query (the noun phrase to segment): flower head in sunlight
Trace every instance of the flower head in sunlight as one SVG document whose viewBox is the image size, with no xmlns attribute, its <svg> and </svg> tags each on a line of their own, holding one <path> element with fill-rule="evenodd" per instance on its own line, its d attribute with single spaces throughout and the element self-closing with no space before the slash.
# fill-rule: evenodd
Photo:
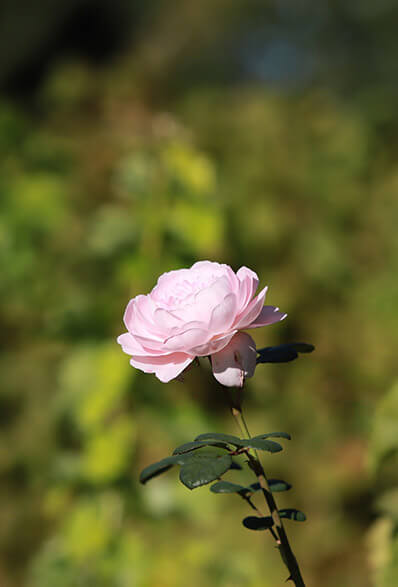
<svg viewBox="0 0 398 587">
<path fill-rule="evenodd" d="M 124 322 L 128 331 L 117 338 L 124 352 L 131 355 L 130 365 L 147 373 L 154 373 L 161 382 L 168 382 L 176 377 L 197 357 L 210 355 L 214 376 L 222 385 L 242 387 L 245 378 L 253 376 L 256 364 L 256 344 L 249 335 L 240 331 L 268 325 L 282 320 L 286 315 L 273 306 L 264 306 L 267 286 L 255 295 L 259 281 L 257 274 L 246 267 L 242 267 L 235 273 L 228 265 L 207 261 L 199 261 L 190 268 L 171 271 L 160 276 L 156 285 L 149 294 L 136 296 L 128 303 L 124 316 Z"/>
</svg>

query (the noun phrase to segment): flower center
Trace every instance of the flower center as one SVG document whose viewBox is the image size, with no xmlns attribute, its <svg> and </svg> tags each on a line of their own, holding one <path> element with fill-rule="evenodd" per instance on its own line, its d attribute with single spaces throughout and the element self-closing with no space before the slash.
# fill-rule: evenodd
<svg viewBox="0 0 398 587">
<path fill-rule="evenodd" d="M 183 305 L 188 305 L 193 303 L 195 294 L 202 290 L 211 286 L 220 276 L 216 274 L 208 274 L 204 277 L 201 273 L 193 273 L 192 275 L 186 276 L 182 279 L 176 280 L 158 289 L 156 293 L 157 302 L 169 310 L 177 309 Z"/>
</svg>

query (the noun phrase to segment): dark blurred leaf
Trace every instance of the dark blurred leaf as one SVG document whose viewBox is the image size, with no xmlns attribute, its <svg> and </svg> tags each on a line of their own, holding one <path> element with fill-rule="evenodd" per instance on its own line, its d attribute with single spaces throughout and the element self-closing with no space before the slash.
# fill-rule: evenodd
<svg viewBox="0 0 398 587">
<path fill-rule="evenodd" d="M 237 447 L 242 447 L 254 448 L 260 450 L 264 450 L 273 453 L 283 450 L 282 446 L 278 443 L 263 439 L 268 435 L 263 435 L 250 439 L 241 439 L 235 436 L 217 433 L 206 433 L 196 437 L 195 441 L 203 441 L 207 439 L 212 439 L 226 442 Z M 287 433 L 270 433 L 270 435 L 277 435 L 285 437 L 289 435 L 283 436 Z"/>
<path fill-rule="evenodd" d="M 252 530 L 267 530 L 273 526 L 273 521 L 271 516 L 261 517 L 253 516 L 249 516 L 245 518 L 242 523 L 245 527 Z"/>
<path fill-rule="evenodd" d="M 181 458 L 178 456 L 170 456 L 165 458 L 146 467 L 141 473 L 139 479 L 141 483 L 145 484 L 149 480 L 158 475 L 163 473 L 170 469 L 174 465 L 180 463 L 181 465 Z"/>
<path fill-rule="evenodd" d="M 313 345 L 305 343 L 289 343 L 276 346 L 266 347 L 257 351 L 259 355 L 257 358 L 257 364 L 262 363 L 274 363 L 289 362 L 299 357 L 299 353 L 309 353 L 313 351 L 315 347 Z"/>
<path fill-rule="evenodd" d="M 239 446 L 243 447 L 254 448 L 254 449 L 267 451 L 273 453 L 279 452 L 283 450 L 283 447 L 279 443 L 272 441 L 259 438 L 254 438 L 250 439 L 241 439 Z"/>
<path fill-rule="evenodd" d="M 231 456 L 227 454 L 222 456 L 205 455 L 201 454 L 190 455 L 190 459 L 181 467 L 180 474 L 180 479 L 183 484 L 190 489 L 193 489 L 209 483 L 218 478 L 230 468 L 232 460 Z"/>
<path fill-rule="evenodd" d="M 256 492 L 261 490 L 261 486 L 260 483 L 256 482 L 257 483 L 251 483 L 253 484 L 249 485 L 247 489 L 252 492 Z"/>
<path fill-rule="evenodd" d="M 242 470 L 242 466 L 237 462 L 234 460 L 233 459 L 230 468 L 232 470 Z"/>
<path fill-rule="evenodd" d="M 212 440 L 221 441 L 238 446 L 240 446 L 241 441 L 238 437 L 231 435 L 219 433 L 205 433 L 196 437 L 195 440 L 196 441 Z"/>
<path fill-rule="evenodd" d="M 296 509 L 289 508 L 287 509 L 283 509 L 279 510 L 279 514 L 281 518 L 287 518 L 291 520 L 298 521 L 302 522 L 306 520 L 306 515 L 302 512 Z"/>
<path fill-rule="evenodd" d="M 202 448 L 206 446 L 216 446 L 222 448 L 229 449 L 228 444 L 210 440 L 208 441 L 195 441 L 186 443 L 178 447 L 173 451 L 173 455 L 182 454 Z"/>
<path fill-rule="evenodd" d="M 238 493 L 243 491 L 244 492 L 248 490 L 244 486 L 226 481 L 220 481 L 211 486 L 210 490 L 215 493 Z"/>
<path fill-rule="evenodd" d="M 279 492 L 286 491 L 291 489 L 292 485 L 282 480 L 276 479 L 269 479 L 268 481 L 270 488 L 272 492 Z"/>
<path fill-rule="evenodd" d="M 252 439 L 260 439 L 273 438 L 271 437 L 278 438 L 282 438 L 286 439 L 291 440 L 291 435 L 285 432 L 271 432 L 273 433 L 268 433 L 257 435 Z"/>
<path fill-rule="evenodd" d="M 278 492 L 290 490 L 292 486 L 288 483 L 282 480 L 274 479 L 269 479 L 268 482 L 272 493 L 273 492 Z M 261 490 L 261 488 L 260 483 L 256 482 L 247 487 L 247 490 L 251 492 L 256 492 L 260 490 Z"/>
</svg>

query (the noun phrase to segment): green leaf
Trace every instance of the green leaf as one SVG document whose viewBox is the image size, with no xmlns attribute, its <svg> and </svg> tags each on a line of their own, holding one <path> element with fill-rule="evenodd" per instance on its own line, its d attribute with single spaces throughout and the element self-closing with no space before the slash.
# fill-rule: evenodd
<svg viewBox="0 0 398 587">
<path fill-rule="evenodd" d="M 234 445 L 237 447 L 243 447 L 254 448 L 260 450 L 264 450 L 273 453 L 283 450 L 282 446 L 275 442 L 264 439 L 264 435 L 249 439 L 241 439 L 236 436 L 218 433 L 205 433 L 207 434 L 202 434 L 195 438 L 195 442 L 209 440 L 219 441 Z M 283 435 L 283 437 L 288 437 L 287 433 L 270 433 L 270 435 Z"/>
<path fill-rule="evenodd" d="M 241 485 L 233 483 L 226 481 L 220 481 L 211 486 L 210 490 L 215 493 L 234 493 L 247 492 L 247 488 Z"/>
<path fill-rule="evenodd" d="M 280 444 L 273 441 L 263 439 L 259 438 L 254 438 L 250 439 L 246 439 L 240 440 L 239 446 L 243 447 L 254 448 L 254 449 L 267 451 L 273 453 L 279 452 L 283 450 L 283 448 Z"/>
<path fill-rule="evenodd" d="M 173 465 L 177 464 L 181 464 L 181 457 L 177 456 L 170 456 L 165 458 L 146 467 L 141 473 L 139 479 L 141 483 L 145 484 L 149 480 L 156 476 L 165 472 L 170 469 Z"/>
<path fill-rule="evenodd" d="M 207 441 L 195 441 L 186 443 L 178 447 L 173 451 L 173 455 L 182 454 L 190 452 L 206 446 L 216 446 L 222 448 L 224 448 L 228 450 L 228 446 L 224 443 L 216 441 L 209 440 Z"/>
<path fill-rule="evenodd" d="M 269 479 L 268 482 L 272 493 L 273 492 L 279 492 L 286 491 L 291 489 L 292 485 L 282 480 L 274 479 Z"/>
<path fill-rule="evenodd" d="M 285 438 L 283 439 L 291 440 L 291 435 L 285 432 L 274 432 L 270 433 L 262 434 L 253 437 L 253 439 L 257 439 L 276 438 Z"/>
<path fill-rule="evenodd" d="M 196 437 L 194 441 L 214 440 L 218 441 L 222 441 L 233 445 L 240 446 L 241 441 L 238 437 L 231 435 L 219 433 L 205 433 Z"/>
<path fill-rule="evenodd" d="M 261 490 L 261 486 L 260 483 L 256 482 L 254 483 L 253 483 L 249 486 L 246 488 L 251 492 L 256 492 Z"/>
<path fill-rule="evenodd" d="M 302 512 L 296 509 L 290 509 L 283 509 L 279 510 L 279 514 L 281 518 L 287 518 L 295 521 L 299 521 L 302 522 L 306 520 L 306 515 Z"/>
<path fill-rule="evenodd" d="M 242 522 L 245 527 L 251 530 L 258 530 L 256 531 L 267 530 L 273 526 L 273 521 L 271 516 L 262 517 L 252 516 L 247 516 Z"/>
<path fill-rule="evenodd" d="M 282 480 L 274 479 L 269 479 L 268 481 L 270 488 L 271 492 L 278 492 L 290 490 L 292 486 L 288 483 Z M 252 492 L 256 492 L 260 490 L 261 490 L 261 488 L 260 483 L 256 482 L 247 487 L 247 490 Z"/>
<path fill-rule="evenodd" d="M 182 466 L 180 472 L 180 480 L 188 489 L 193 489 L 209 483 L 220 477 L 223 474 L 231 467 L 232 459 L 229 454 L 222 455 L 198 454 L 193 454 Z"/>
<path fill-rule="evenodd" d="M 242 470 L 243 468 L 237 461 L 233 460 L 232 461 L 230 468 L 232 470 Z"/>
</svg>

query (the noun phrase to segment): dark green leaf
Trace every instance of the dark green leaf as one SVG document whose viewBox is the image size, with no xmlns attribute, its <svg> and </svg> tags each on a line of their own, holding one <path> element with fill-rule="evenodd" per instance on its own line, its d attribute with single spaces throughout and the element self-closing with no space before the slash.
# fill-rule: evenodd
<svg viewBox="0 0 398 587">
<path fill-rule="evenodd" d="M 237 462 L 234 460 L 233 459 L 230 468 L 232 470 L 242 470 L 242 466 Z"/>
<path fill-rule="evenodd" d="M 199 441 L 212 440 L 224 442 L 235 445 L 237 447 L 243 447 L 254 448 L 260 450 L 264 450 L 273 453 L 283 450 L 282 446 L 278 443 L 264 439 L 264 435 L 250 439 L 241 439 L 235 436 L 217 433 L 205 433 L 207 434 L 202 434 L 195 438 L 195 442 Z M 287 433 L 270 433 L 270 435 L 274 435 L 278 434 L 284 437 L 288 437 Z"/>
<path fill-rule="evenodd" d="M 256 492 L 261 490 L 261 486 L 260 483 L 256 482 L 257 483 L 252 483 L 251 485 L 247 487 L 248 490 L 252 492 Z"/>
<path fill-rule="evenodd" d="M 282 438 L 286 439 L 291 440 L 291 435 L 285 432 L 272 432 L 270 433 L 269 433 L 258 435 L 252 438 L 258 439 L 275 438 Z"/>
<path fill-rule="evenodd" d="M 180 457 L 176 456 L 171 456 L 165 458 L 146 467 L 141 473 L 139 479 L 141 483 L 145 484 L 149 480 L 158 475 L 165 472 L 170 469 L 174 465 L 180 463 Z"/>
<path fill-rule="evenodd" d="M 220 481 L 211 486 L 210 490 L 215 493 L 232 493 L 247 492 L 247 488 L 241 485 L 233 483 L 226 481 Z"/>
<path fill-rule="evenodd" d="M 292 486 L 288 483 L 282 480 L 274 479 L 269 479 L 268 481 L 270 488 L 271 492 L 278 492 L 290 490 Z M 247 490 L 251 492 L 256 492 L 262 489 L 258 482 L 256 482 L 247 487 Z"/>
<path fill-rule="evenodd" d="M 283 450 L 283 447 L 279 443 L 272 441 L 259 438 L 253 438 L 251 439 L 243 439 L 238 442 L 240 442 L 239 446 L 244 447 L 252 448 L 267 451 L 273 453 L 279 452 Z"/>
<path fill-rule="evenodd" d="M 313 345 L 305 343 L 289 343 L 276 346 L 266 347 L 257 351 L 259 355 L 257 358 L 257 363 L 274 363 L 289 362 L 299 357 L 299 353 L 308 353 L 313 351 L 315 347 Z"/>
<path fill-rule="evenodd" d="M 302 512 L 296 509 L 282 509 L 278 511 L 281 518 L 287 518 L 295 521 L 299 521 L 301 522 L 306 520 L 306 515 Z"/>
<path fill-rule="evenodd" d="M 274 479 L 269 479 L 268 482 L 272 493 L 273 492 L 279 492 L 286 491 L 291 489 L 292 485 L 282 480 Z"/>
<path fill-rule="evenodd" d="M 212 440 L 224 442 L 234 445 L 239 446 L 241 441 L 238 437 L 231 435 L 219 433 L 205 433 L 196 437 L 194 441 L 199 441 Z"/>
<path fill-rule="evenodd" d="M 180 472 L 180 479 L 183 484 L 190 489 L 193 489 L 209 483 L 220 477 L 224 473 L 231 467 L 232 459 L 229 454 L 222 455 L 198 454 L 193 454 L 182 466 Z"/>
<path fill-rule="evenodd" d="M 249 516 L 245 518 L 242 523 L 245 527 L 252 530 L 267 530 L 273 526 L 273 521 L 271 516 L 261 517 L 253 516 Z"/>
<path fill-rule="evenodd" d="M 216 441 L 209 440 L 207 441 L 195 441 L 186 443 L 178 447 L 173 451 L 173 455 L 187 453 L 198 449 L 207 446 L 215 446 L 228 449 L 228 446 L 224 443 Z"/>
</svg>

